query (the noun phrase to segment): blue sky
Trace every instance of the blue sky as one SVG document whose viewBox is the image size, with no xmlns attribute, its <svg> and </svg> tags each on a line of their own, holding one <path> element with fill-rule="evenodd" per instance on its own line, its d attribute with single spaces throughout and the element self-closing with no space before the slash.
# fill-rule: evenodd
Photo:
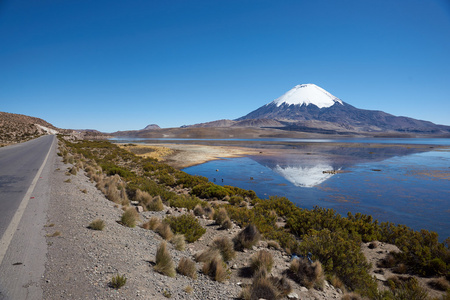
<svg viewBox="0 0 450 300">
<path fill-rule="evenodd" d="M 311 1 L 221 0 L 122 1 L 104 0 L 0 0 L 0 111 L 29 115 L 42 118 L 58 127 L 75 129 L 88 128 L 109 132 L 142 128 L 154 122 L 162 127 L 173 127 L 221 119 L 235 119 L 277 98 L 297 84 L 314 83 L 357 108 L 381 110 L 393 114 L 427 120 L 440 124 L 450 125 L 450 5 L 448 0 L 369 0 Z"/>
</svg>

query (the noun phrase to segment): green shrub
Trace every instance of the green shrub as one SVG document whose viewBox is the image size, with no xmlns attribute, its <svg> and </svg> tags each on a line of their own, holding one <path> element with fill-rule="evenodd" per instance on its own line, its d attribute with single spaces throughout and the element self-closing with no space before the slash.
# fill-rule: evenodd
<svg viewBox="0 0 450 300">
<path fill-rule="evenodd" d="M 200 205 L 203 201 L 194 196 L 181 195 L 173 198 L 168 201 L 170 206 L 173 207 L 187 208 L 187 209 L 191 210 Z"/>
<path fill-rule="evenodd" d="M 89 227 L 90 229 L 102 231 L 104 229 L 105 225 L 104 221 L 100 219 L 97 219 L 93 221 L 89 224 Z"/>
<path fill-rule="evenodd" d="M 226 188 L 209 182 L 207 183 L 197 185 L 192 189 L 191 193 L 196 196 L 202 198 L 212 198 L 217 197 L 215 198 L 221 199 L 229 195 L 230 191 Z"/>
<path fill-rule="evenodd" d="M 136 223 L 139 218 L 139 216 L 135 208 L 128 208 L 122 215 L 121 219 L 121 223 L 125 226 L 130 227 L 135 227 L 136 225 Z"/>
<path fill-rule="evenodd" d="M 156 265 L 154 266 L 154 270 L 164 275 L 171 277 L 175 277 L 176 274 L 175 267 L 169 252 L 167 248 L 167 243 L 163 240 L 159 246 L 158 246 L 156 254 Z"/>
<path fill-rule="evenodd" d="M 397 277 L 397 278 L 393 277 L 396 279 L 388 279 L 388 283 L 391 287 L 393 299 L 400 300 L 424 300 L 428 299 L 428 294 L 425 289 L 420 286 L 416 278 L 412 277 L 402 278 Z"/>
<path fill-rule="evenodd" d="M 303 236 L 303 240 L 296 252 L 306 254 L 310 251 L 323 265 L 325 271 L 331 274 L 336 274 L 342 280 L 345 285 L 355 291 L 364 295 L 374 295 L 377 291 L 377 285 L 373 278 L 367 273 L 370 267 L 361 251 L 360 245 L 361 241 L 349 235 L 342 231 L 336 232 L 331 232 L 326 229 L 319 231 L 311 230 L 309 234 Z"/>
<path fill-rule="evenodd" d="M 117 289 L 118 289 L 125 285 L 127 280 L 128 279 L 124 276 L 126 275 L 121 275 L 117 274 L 117 275 L 112 277 L 110 284 L 111 287 Z"/>
<path fill-rule="evenodd" d="M 195 279 L 197 279 L 197 272 L 195 262 L 188 258 L 184 257 L 182 257 L 178 265 L 177 269 L 178 273 L 189 277 Z"/>
<path fill-rule="evenodd" d="M 173 216 L 169 216 L 164 219 L 164 222 L 168 223 L 174 233 L 179 234 L 184 234 L 187 242 L 191 243 L 195 241 L 201 237 L 206 231 L 206 229 L 202 227 L 197 219 L 193 215 L 189 214 L 184 214 L 177 217 Z"/>
</svg>

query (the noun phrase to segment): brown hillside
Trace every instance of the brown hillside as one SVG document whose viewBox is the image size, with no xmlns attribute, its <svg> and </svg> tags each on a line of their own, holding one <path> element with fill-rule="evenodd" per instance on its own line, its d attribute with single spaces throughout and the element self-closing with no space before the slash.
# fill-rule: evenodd
<svg viewBox="0 0 450 300">
<path fill-rule="evenodd" d="M 0 112 L 0 146 L 11 144 L 18 143 L 32 139 L 48 133 L 46 128 L 54 130 L 59 130 L 51 124 L 41 119 L 24 115 L 8 113 L 4 112 Z"/>
</svg>

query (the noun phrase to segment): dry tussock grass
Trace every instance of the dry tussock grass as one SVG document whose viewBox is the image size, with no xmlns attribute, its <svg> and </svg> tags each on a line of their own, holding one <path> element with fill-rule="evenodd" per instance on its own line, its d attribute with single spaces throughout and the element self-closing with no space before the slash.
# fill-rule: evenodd
<svg viewBox="0 0 450 300">
<path fill-rule="evenodd" d="M 155 231 L 164 239 L 168 241 L 170 241 L 174 235 L 170 227 L 170 225 L 164 222 L 162 222 L 157 226 Z"/>
<path fill-rule="evenodd" d="M 324 272 L 321 263 L 317 261 L 310 263 L 308 259 L 304 258 L 299 258 L 292 261 L 289 269 L 289 273 L 294 280 L 300 284 L 308 288 L 309 289 L 313 287 L 320 289 L 324 288 L 323 287 L 324 281 Z"/>
<path fill-rule="evenodd" d="M 220 255 L 216 255 L 213 259 L 207 262 L 205 262 L 202 268 L 202 272 L 206 275 L 210 276 L 213 280 L 220 282 L 222 282 L 226 279 L 228 274 L 227 271 L 226 266 L 222 259 Z"/>
<path fill-rule="evenodd" d="M 142 227 L 143 228 L 149 230 L 153 230 L 154 232 L 159 225 L 160 225 L 161 221 L 162 220 L 157 217 L 153 216 L 149 219 L 149 221 L 143 224 Z"/>
<path fill-rule="evenodd" d="M 177 268 L 178 273 L 189 277 L 195 279 L 197 279 L 197 272 L 195 262 L 190 259 L 186 257 L 182 257 L 180 261 Z"/>
<path fill-rule="evenodd" d="M 258 230 L 255 225 L 251 224 L 250 223 L 247 227 L 240 232 L 238 234 L 233 240 L 235 247 L 236 250 L 240 251 L 244 249 L 244 248 L 248 249 L 255 245 L 260 240 L 261 236 Z"/>
<path fill-rule="evenodd" d="M 156 256 L 156 265 L 154 266 L 154 270 L 164 275 L 171 277 L 175 277 L 176 273 L 174 264 L 169 252 L 167 248 L 167 243 L 163 240 L 159 246 L 158 245 Z"/>
</svg>

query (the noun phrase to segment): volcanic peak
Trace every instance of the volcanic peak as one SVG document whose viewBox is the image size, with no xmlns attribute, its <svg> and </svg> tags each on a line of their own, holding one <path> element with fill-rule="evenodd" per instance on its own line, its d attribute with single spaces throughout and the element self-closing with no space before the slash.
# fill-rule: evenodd
<svg viewBox="0 0 450 300">
<path fill-rule="evenodd" d="M 343 105 L 342 101 L 325 90 L 314 84 L 302 84 L 296 86 L 277 99 L 267 105 L 274 104 L 278 107 L 284 104 L 291 105 L 303 105 L 308 106 L 310 103 L 320 108 L 325 108 L 330 107 L 336 103 Z"/>
</svg>

